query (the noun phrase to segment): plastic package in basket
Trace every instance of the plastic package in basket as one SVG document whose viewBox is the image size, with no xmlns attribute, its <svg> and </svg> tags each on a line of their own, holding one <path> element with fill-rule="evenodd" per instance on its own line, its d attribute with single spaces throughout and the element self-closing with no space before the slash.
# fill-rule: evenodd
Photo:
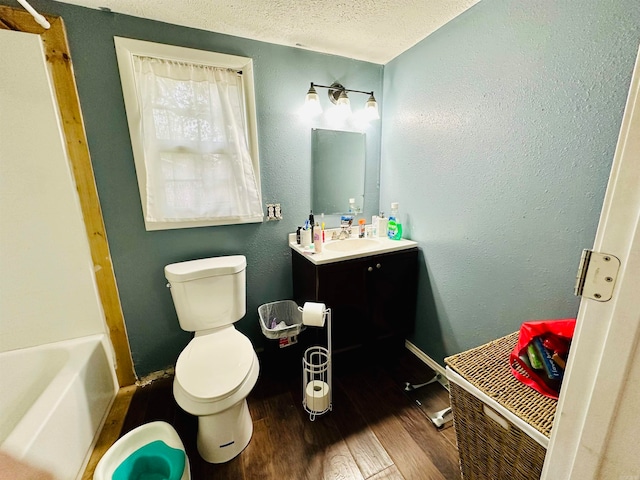
<svg viewBox="0 0 640 480">
<path fill-rule="evenodd" d="M 277 339 L 289 337 L 299 334 L 304 328 L 302 317 L 302 312 L 299 311 L 297 303 L 291 300 L 282 300 L 261 305 L 258 309 L 261 330 L 266 337 L 270 339 Z"/>
</svg>

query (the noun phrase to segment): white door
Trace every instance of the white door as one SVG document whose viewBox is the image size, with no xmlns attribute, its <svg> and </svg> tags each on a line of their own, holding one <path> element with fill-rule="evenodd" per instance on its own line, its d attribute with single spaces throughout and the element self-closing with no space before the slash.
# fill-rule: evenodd
<svg viewBox="0 0 640 480">
<path fill-rule="evenodd" d="M 577 325 L 568 366 L 559 401 L 550 443 L 541 478 L 549 480 L 589 479 L 640 480 L 640 334 L 640 55 L 639 51 L 633 76 L 593 250 L 619 257 L 621 264 L 611 301 L 604 302 L 583 298 L 579 309 Z"/>
</svg>

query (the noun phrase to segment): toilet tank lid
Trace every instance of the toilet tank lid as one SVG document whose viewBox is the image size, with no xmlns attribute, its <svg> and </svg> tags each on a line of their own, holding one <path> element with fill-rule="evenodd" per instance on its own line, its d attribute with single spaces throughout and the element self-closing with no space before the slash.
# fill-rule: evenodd
<svg viewBox="0 0 640 480">
<path fill-rule="evenodd" d="M 206 277 L 235 274 L 243 271 L 246 267 L 246 257 L 242 255 L 234 255 L 230 256 L 226 256 L 200 259 L 176 263 L 165 266 L 165 278 L 171 282 L 185 282 Z"/>
</svg>

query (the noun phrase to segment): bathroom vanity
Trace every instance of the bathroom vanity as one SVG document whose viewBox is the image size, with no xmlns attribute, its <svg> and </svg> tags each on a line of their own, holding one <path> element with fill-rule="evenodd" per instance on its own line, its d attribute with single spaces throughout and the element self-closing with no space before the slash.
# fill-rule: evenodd
<svg viewBox="0 0 640 480">
<path fill-rule="evenodd" d="M 369 242 L 359 241 L 364 239 L 337 240 L 324 245 L 323 254 L 312 253 L 291 242 L 294 299 L 301 306 L 307 301 L 325 303 L 332 311 L 332 344 L 334 353 L 363 347 L 374 353 L 384 353 L 396 351 L 404 345 L 404 340 L 414 325 L 417 293 L 418 255 L 417 243 L 407 240 L 397 241 L 381 238 Z"/>
</svg>

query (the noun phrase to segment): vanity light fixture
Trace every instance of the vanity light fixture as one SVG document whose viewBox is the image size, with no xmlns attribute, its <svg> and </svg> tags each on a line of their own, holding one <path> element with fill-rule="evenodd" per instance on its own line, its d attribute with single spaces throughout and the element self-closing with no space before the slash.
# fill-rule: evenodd
<svg viewBox="0 0 640 480">
<path fill-rule="evenodd" d="M 329 86 L 321 85 L 311 82 L 310 87 L 307 93 L 305 103 L 305 107 L 310 113 L 319 114 L 322 110 L 316 88 L 324 88 L 328 89 L 328 94 L 330 101 L 343 111 L 350 113 L 350 101 L 347 92 L 358 93 L 370 95 L 365 105 L 365 114 L 369 120 L 379 119 L 378 106 L 374 96 L 374 91 L 370 92 L 348 89 L 336 82 Z"/>
</svg>

